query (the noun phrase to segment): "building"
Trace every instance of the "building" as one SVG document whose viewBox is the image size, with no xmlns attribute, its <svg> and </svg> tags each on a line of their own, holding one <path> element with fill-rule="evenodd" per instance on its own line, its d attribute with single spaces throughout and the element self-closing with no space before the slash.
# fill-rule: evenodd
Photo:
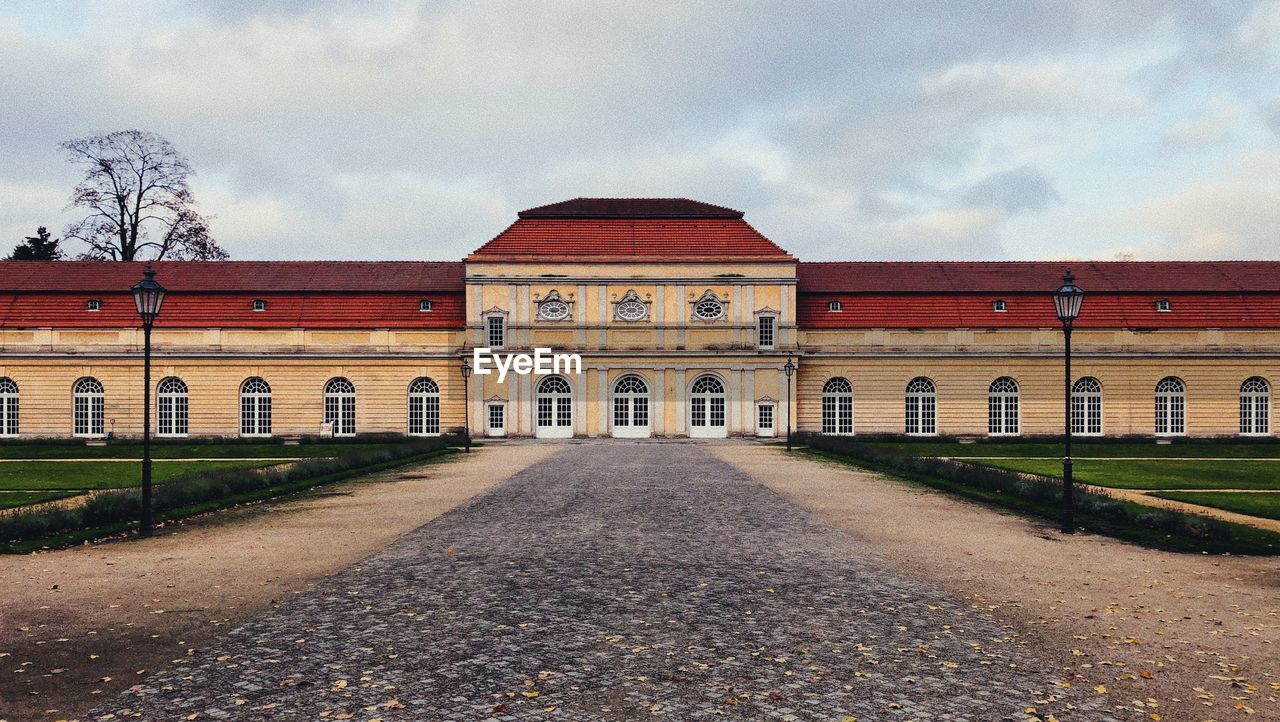
<svg viewBox="0 0 1280 722">
<path fill-rule="evenodd" d="M 164 436 L 290 436 L 323 432 L 436 434 L 470 424 L 474 435 L 674 437 L 784 434 L 790 417 L 800 429 L 840 434 L 886 433 L 1009 436 L 1060 433 L 1063 420 L 1062 334 L 1049 293 L 1061 283 L 1062 263 L 812 263 L 799 261 L 748 224 L 739 211 L 683 199 L 577 199 L 522 211 L 512 225 L 460 262 L 159 262 L 156 276 L 170 291 L 154 333 L 155 433 Z M 1073 427 L 1084 435 L 1273 435 L 1271 393 L 1280 375 L 1280 262 L 1082 262 L 1071 266 L 1088 295 L 1074 335 Z M 128 288 L 141 277 L 143 263 L 6 262 L 0 286 L 0 431 L 4 437 L 139 435 L 142 421 L 141 332 Z M 543 347 L 581 355 L 580 375 L 473 375 L 465 385 L 460 368 L 478 346 L 504 352 Z M 790 357 L 797 364 L 791 409 L 783 366 Z"/>
</svg>

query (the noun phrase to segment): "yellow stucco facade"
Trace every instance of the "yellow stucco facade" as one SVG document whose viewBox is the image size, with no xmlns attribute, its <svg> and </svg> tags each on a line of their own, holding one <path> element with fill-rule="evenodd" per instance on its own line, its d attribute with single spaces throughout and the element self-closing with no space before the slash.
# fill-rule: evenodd
<svg viewBox="0 0 1280 722">
<path fill-rule="evenodd" d="M 176 400 L 153 397 L 153 430 L 164 435 L 208 436 L 397 433 L 433 434 L 469 427 L 474 436 L 678 437 L 783 436 L 788 428 L 841 434 L 1032 435 L 1061 433 L 1064 421 L 1063 334 L 1049 312 L 1048 292 L 1026 292 L 979 327 L 938 327 L 935 315 L 993 302 L 941 276 L 939 293 L 916 287 L 915 311 L 896 316 L 895 281 L 877 281 L 871 265 L 846 303 L 877 309 L 856 324 L 828 315 L 818 287 L 804 289 L 797 262 L 724 208 L 693 204 L 707 218 L 583 220 L 573 216 L 521 216 L 503 253 L 476 253 L 460 264 L 289 267 L 296 297 L 277 302 L 296 317 L 248 312 L 254 288 L 221 280 L 161 318 L 154 332 L 153 392 L 168 378 L 181 380 L 184 423 L 164 425 L 161 412 L 177 413 Z M 1219 295 L 1177 301 L 1191 316 L 1148 315 L 1180 323 L 1093 323 L 1075 330 L 1073 380 L 1078 388 L 1079 433 L 1097 435 L 1274 436 L 1272 391 L 1280 380 L 1280 331 L 1273 322 L 1242 324 L 1229 303 L 1276 303 L 1272 265 L 1233 270 L 1252 273 L 1251 297 Z M 46 292 L 38 280 L 13 291 L 0 323 L 0 435 L 8 437 L 137 436 L 142 432 L 142 335 L 133 316 L 78 312 L 78 284 L 97 267 L 76 267 L 47 303 L 62 308 L 44 324 L 20 295 Z M 463 375 L 460 369 L 478 347 L 501 353 L 528 352 L 537 347 L 581 355 L 581 371 L 555 379 L 536 375 Z M 737 239 L 738 255 L 682 256 L 699 232 Z M 409 275 L 395 289 L 369 288 L 347 298 L 343 278 L 354 273 Z M 1115 284 L 1100 310 L 1137 319 L 1148 303 Z M 219 267 L 227 277 L 280 271 L 269 264 Z M 1094 268 L 1094 278 L 1125 275 L 1140 286 L 1142 268 Z M 221 311 L 200 314 L 201 303 L 246 312 L 221 324 Z M 1026 268 L 1011 263 L 997 283 L 1014 286 Z M 843 290 L 840 264 L 829 264 L 823 283 Z M 195 279 L 196 269 L 171 266 L 159 278 Z M 599 233 L 629 253 L 601 256 Z M 246 400 L 245 381 L 270 397 Z M 798 369 L 790 384 L 782 371 L 789 358 Z M 563 238 L 579 244 L 572 255 L 559 250 Z M 1015 312 L 1040 314 L 1001 326 Z M 912 268 L 894 270 L 901 279 L 928 269 Z M 67 267 L 42 266 L 37 279 Z M 327 309 L 305 322 L 307 308 Z"/>
</svg>

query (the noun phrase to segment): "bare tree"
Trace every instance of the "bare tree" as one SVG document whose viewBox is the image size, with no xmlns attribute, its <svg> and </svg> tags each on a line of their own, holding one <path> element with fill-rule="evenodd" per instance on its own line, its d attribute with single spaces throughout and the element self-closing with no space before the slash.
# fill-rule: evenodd
<svg viewBox="0 0 1280 722">
<path fill-rule="evenodd" d="M 196 211 L 188 180 L 194 172 L 185 158 L 162 136 L 148 131 L 127 130 L 70 140 L 60 143 L 71 161 L 85 167 L 85 177 L 72 192 L 71 205 L 89 210 L 89 215 L 65 229 L 64 239 L 78 239 L 89 246 L 80 258 L 100 260 L 221 260 L 229 256 L 210 236 L 206 220 Z"/>
</svg>

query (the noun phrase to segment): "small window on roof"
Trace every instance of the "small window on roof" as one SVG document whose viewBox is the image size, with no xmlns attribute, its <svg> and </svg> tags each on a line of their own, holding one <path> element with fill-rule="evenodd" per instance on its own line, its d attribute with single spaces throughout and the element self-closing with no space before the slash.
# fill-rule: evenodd
<svg viewBox="0 0 1280 722">
<path fill-rule="evenodd" d="M 1171 312 L 1172 310 L 1171 302 L 1167 299 L 1160 299 L 1156 301 L 1156 310 L 1159 312 Z"/>
<path fill-rule="evenodd" d="M 428 299 L 422 299 L 419 303 L 419 312 L 432 312 L 432 301 Z"/>
<path fill-rule="evenodd" d="M 100 310 L 101 306 L 101 301 L 98 299 L 88 299 L 86 302 L 86 310 L 95 312 Z"/>
<path fill-rule="evenodd" d="M 266 310 L 266 301 L 262 299 L 254 299 L 252 302 L 252 310 L 255 312 L 261 312 Z"/>
<path fill-rule="evenodd" d="M 1006 312 L 1007 308 L 1006 302 L 1003 300 L 993 300 L 992 305 L 994 312 Z"/>
<path fill-rule="evenodd" d="M 831 300 L 828 304 L 828 312 L 842 312 L 842 305 L 841 301 L 837 300 Z"/>
</svg>

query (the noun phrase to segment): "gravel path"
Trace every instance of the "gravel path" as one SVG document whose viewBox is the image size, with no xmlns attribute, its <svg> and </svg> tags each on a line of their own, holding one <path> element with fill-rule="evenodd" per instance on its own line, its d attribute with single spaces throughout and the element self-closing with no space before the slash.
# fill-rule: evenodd
<svg viewBox="0 0 1280 722">
<path fill-rule="evenodd" d="M 99 709 L 93 718 L 446 720 L 707 718 L 827 720 L 1025 720 L 1055 714 L 1059 720 L 1109 720 L 1093 693 L 1051 678 L 1046 665 L 1016 643 L 995 620 L 927 584 L 848 557 L 842 534 L 694 444 L 574 443 L 262 617 Z"/>
</svg>

